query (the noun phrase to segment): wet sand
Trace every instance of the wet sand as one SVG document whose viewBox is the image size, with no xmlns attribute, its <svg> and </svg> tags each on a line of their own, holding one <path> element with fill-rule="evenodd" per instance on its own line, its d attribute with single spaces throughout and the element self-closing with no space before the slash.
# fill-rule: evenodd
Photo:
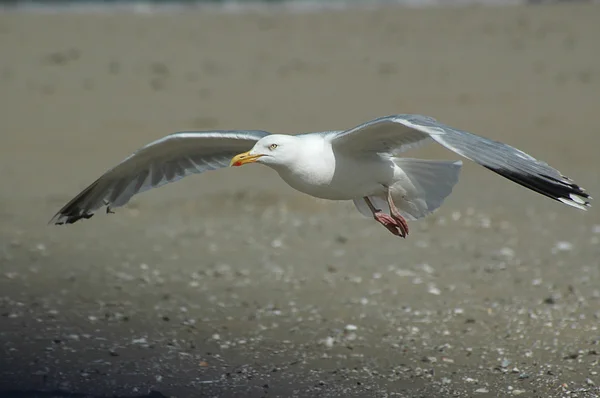
<svg viewBox="0 0 600 398">
<path fill-rule="evenodd" d="M 0 168 L 3 182 L 0 197 L 0 397 L 59 396 L 296 397 L 599 396 L 600 218 L 597 207 L 582 213 L 536 194 L 467 162 L 458 185 L 441 210 L 424 221 L 412 222 L 408 240 L 398 239 L 354 210 L 352 204 L 315 200 L 289 189 L 272 170 L 257 166 L 211 172 L 136 197 L 127 207 L 66 227 L 46 223 L 63 204 L 115 163 L 149 141 L 178 130 L 250 128 L 286 133 L 348 128 L 376 117 L 397 113 L 423 113 L 460 128 L 509 143 L 553 165 L 600 197 L 598 106 L 600 98 L 599 6 L 575 5 L 496 8 L 405 9 L 393 8 L 293 14 L 273 13 L 220 14 L 213 11 L 155 15 L 42 15 L 10 13 L 0 14 Z M 420 153 L 435 158 L 458 159 L 433 145 Z"/>
</svg>

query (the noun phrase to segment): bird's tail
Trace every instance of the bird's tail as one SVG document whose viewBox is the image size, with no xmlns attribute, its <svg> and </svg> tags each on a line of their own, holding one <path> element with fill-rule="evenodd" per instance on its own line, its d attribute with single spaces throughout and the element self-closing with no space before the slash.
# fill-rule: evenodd
<svg viewBox="0 0 600 398">
<path fill-rule="evenodd" d="M 389 187 L 394 203 L 405 219 L 409 220 L 416 220 L 424 217 L 438 209 L 457 183 L 462 163 L 461 161 L 438 161 L 404 158 L 393 158 L 394 162 L 398 168 L 399 177 L 397 182 Z M 389 208 L 386 197 L 369 197 L 375 207 L 389 213 Z M 356 207 L 364 216 L 372 217 L 372 213 L 363 198 L 353 200 Z"/>
</svg>

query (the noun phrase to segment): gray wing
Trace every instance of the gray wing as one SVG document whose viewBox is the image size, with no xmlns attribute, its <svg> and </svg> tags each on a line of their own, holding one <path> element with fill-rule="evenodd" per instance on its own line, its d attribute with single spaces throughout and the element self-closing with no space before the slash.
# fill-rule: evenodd
<svg viewBox="0 0 600 398">
<path fill-rule="evenodd" d="M 412 148 L 431 139 L 448 149 L 466 158 L 475 162 L 504 177 L 541 194 L 571 206 L 585 210 L 589 205 L 590 196 L 570 179 L 562 175 L 559 171 L 523 152 L 506 144 L 492 140 L 445 125 L 427 116 L 405 114 L 379 118 L 346 131 L 329 134 L 334 150 L 357 153 L 365 151 L 396 154 Z"/>
<path fill-rule="evenodd" d="M 144 146 L 113 168 L 109 170 L 70 201 L 51 219 L 50 223 L 58 224 L 71 223 L 92 217 L 95 211 L 103 206 L 107 206 L 107 214 L 111 208 L 125 205 L 134 195 L 181 179 L 189 175 L 217 169 L 228 166 L 231 159 L 237 154 L 250 150 L 258 140 L 270 133 L 262 131 L 210 131 L 208 132 L 180 132 L 169 135 Z"/>
</svg>

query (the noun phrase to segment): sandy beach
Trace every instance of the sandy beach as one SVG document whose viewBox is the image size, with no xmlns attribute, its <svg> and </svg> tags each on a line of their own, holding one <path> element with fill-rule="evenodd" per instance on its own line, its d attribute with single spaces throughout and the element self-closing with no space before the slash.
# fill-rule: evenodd
<svg viewBox="0 0 600 398">
<path fill-rule="evenodd" d="M 494 8 L 381 8 L 298 13 L 197 11 L 155 14 L 43 14 L 11 12 L 0 13 L 0 287 L 0 397 L 372 397 L 600 397 L 600 214 L 595 204 L 587 213 L 553 202 L 467 161 L 453 195 L 436 214 L 412 224 L 408 240 L 398 239 L 354 210 L 353 204 L 316 200 L 291 189 L 266 167 L 252 166 L 207 173 L 135 197 L 128 206 L 66 227 L 46 224 L 62 205 L 109 168 L 146 143 L 178 130 L 259 129 L 280 133 L 346 129 L 375 117 L 399 113 L 423 113 L 456 127 L 511 144 L 554 166 L 600 198 L 600 132 L 598 121 L 600 98 L 600 6 L 581 4 Z M 458 156 L 432 145 L 409 155 L 458 160 Z"/>
</svg>

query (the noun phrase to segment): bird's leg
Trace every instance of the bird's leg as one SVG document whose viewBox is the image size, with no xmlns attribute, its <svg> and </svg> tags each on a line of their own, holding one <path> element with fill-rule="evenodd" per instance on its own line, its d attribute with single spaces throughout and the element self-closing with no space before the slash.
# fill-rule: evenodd
<svg viewBox="0 0 600 398">
<path fill-rule="evenodd" d="M 395 205 L 391 194 L 391 190 L 388 188 L 387 200 L 390 208 L 390 212 L 395 221 L 399 224 L 399 228 L 401 231 L 401 236 L 406 237 L 409 231 L 408 224 L 404 217 L 400 213 Z"/>
<path fill-rule="evenodd" d="M 375 208 L 371 201 L 368 197 L 364 197 L 364 199 L 373 214 L 374 219 L 385 227 L 393 234 L 404 238 L 406 236 L 403 232 L 402 225 L 398 223 L 395 218 L 385 213 L 380 209 Z"/>
</svg>

